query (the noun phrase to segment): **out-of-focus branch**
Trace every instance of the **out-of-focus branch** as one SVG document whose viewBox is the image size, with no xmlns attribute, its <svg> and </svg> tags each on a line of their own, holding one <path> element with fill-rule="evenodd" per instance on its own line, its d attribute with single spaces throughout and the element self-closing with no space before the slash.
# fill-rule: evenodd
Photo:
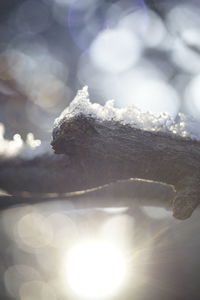
<svg viewBox="0 0 200 300">
<path fill-rule="evenodd" d="M 63 193 L 46 193 L 40 194 L 32 193 L 30 194 L 26 193 L 10 196 L 12 195 L 0 194 L 0 209 L 5 209 L 11 206 L 21 204 L 34 204 L 53 201 L 64 201 L 66 199 L 72 209 L 84 209 L 112 207 L 127 207 L 132 208 L 140 206 L 154 206 L 163 207 L 170 210 L 170 202 L 176 192 L 168 185 L 139 180 L 130 180 L 128 181 L 120 181 L 111 184 L 105 185 L 95 189 L 86 190 L 81 192 Z"/>
<path fill-rule="evenodd" d="M 0 178 L 1 188 L 8 191 L 13 194 L 23 196 L 32 196 L 39 193 L 46 197 L 57 197 L 70 196 L 73 191 L 74 201 L 78 195 L 77 191 L 83 191 L 105 185 L 120 180 L 128 180 L 131 178 L 140 178 L 147 181 L 160 182 L 167 184 L 176 189 L 176 195 L 173 201 L 172 207 L 174 216 L 181 219 L 188 218 L 199 203 L 199 197 L 200 187 L 199 183 L 200 167 L 200 144 L 199 142 L 181 138 L 161 133 L 146 132 L 135 128 L 112 121 L 102 121 L 86 116 L 80 114 L 69 119 L 64 119 L 54 131 L 52 145 L 56 153 L 62 155 L 46 155 L 30 160 L 14 159 L 0 162 Z M 123 189 L 123 198 L 130 198 L 125 194 L 131 192 L 127 189 Z M 149 192 L 147 191 L 144 195 L 148 203 Z M 133 190 L 133 202 L 136 197 Z M 165 200 L 169 205 L 169 198 Z M 63 195 L 58 195 L 61 193 L 68 193 Z M 152 201 L 149 198 L 149 206 Z"/>
</svg>

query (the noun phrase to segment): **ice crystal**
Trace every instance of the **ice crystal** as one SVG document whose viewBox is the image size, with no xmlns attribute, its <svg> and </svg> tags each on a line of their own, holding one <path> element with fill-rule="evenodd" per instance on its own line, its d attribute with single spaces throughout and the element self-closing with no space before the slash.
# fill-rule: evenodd
<svg viewBox="0 0 200 300">
<path fill-rule="evenodd" d="M 109 120 L 117 121 L 124 125 L 128 124 L 131 126 L 142 129 L 142 130 L 158 132 L 166 132 L 166 133 L 192 139 L 200 140 L 200 128 L 199 123 L 183 113 L 179 113 L 175 119 L 171 117 L 171 116 L 164 112 L 160 115 L 156 116 L 149 112 L 141 112 L 139 109 L 132 105 L 124 108 L 118 108 L 114 106 L 114 100 L 110 100 L 106 102 L 104 106 L 100 104 L 95 103 L 91 103 L 89 98 L 88 87 L 86 86 L 81 90 L 79 90 L 75 98 L 65 110 L 61 113 L 60 117 L 55 120 L 55 126 L 59 125 L 60 121 L 64 118 L 70 118 L 74 116 L 79 114 L 83 114 L 87 116 L 90 116 L 102 121 Z"/>
</svg>

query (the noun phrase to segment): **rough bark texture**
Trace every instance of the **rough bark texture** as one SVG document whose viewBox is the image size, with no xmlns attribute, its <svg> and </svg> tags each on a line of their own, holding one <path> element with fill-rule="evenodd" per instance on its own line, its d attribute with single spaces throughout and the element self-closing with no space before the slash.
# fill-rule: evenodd
<svg viewBox="0 0 200 300">
<path fill-rule="evenodd" d="M 25 196 L 29 194 L 60 193 L 67 193 L 81 191 L 105 185 L 120 180 L 128 180 L 131 178 L 138 178 L 155 182 L 159 182 L 167 184 L 175 188 L 176 194 L 172 202 L 173 213 L 176 218 L 183 219 L 188 218 L 199 203 L 200 199 L 199 194 L 200 188 L 199 184 L 200 172 L 200 144 L 199 142 L 181 138 L 161 133 L 146 132 L 126 125 L 111 121 L 99 121 L 90 117 L 82 115 L 79 115 L 69 119 L 63 119 L 53 132 L 53 138 L 52 145 L 55 153 L 63 155 L 48 155 L 36 158 L 28 161 L 17 159 L 6 161 L 0 163 L 0 187 L 15 195 L 19 194 Z M 148 201 L 148 191 L 146 195 Z M 65 194 L 65 196 L 70 196 L 70 194 Z"/>
<path fill-rule="evenodd" d="M 166 183 L 175 187 L 176 191 L 176 195 L 173 201 L 173 213 L 175 217 L 182 219 L 188 218 L 199 203 L 200 199 L 199 193 L 200 189 L 199 180 L 200 176 L 200 144 L 199 142 L 181 138 L 161 133 L 146 132 L 117 122 L 109 121 L 100 121 L 83 115 L 79 115 L 69 119 L 64 118 L 54 130 L 52 145 L 56 153 L 62 153 L 66 154 L 76 162 L 79 162 L 86 181 L 91 182 L 95 185 L 99 182 L 103 181 L 110 182 L 121 179 L 138 178 Z"/>
</svg>

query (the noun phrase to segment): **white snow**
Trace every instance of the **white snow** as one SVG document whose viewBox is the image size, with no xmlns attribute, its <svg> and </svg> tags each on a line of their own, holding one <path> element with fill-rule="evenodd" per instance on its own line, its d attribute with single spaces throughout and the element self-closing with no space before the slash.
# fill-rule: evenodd
<svg viewBox="0 0 200 300">
<path fill-rule="evenodd" d="M 129 106 L 124 108 L 120 108 L 114 107 L 114 100 L 108 100 L 103 107 L 101 104 L 91 103 L 89 98 L 88 87 L 86 86 L 81 90 L 79 90 L 75 98 L 70 104 L 61 114 L 55 121 L 55 127 L 60 123 L 63 118 L 70 118 L 81 113 L 87 116 L 91 116 L 101 121 L 110 120 L 118 121 L 122 124 L 128 124 L 133 127 L 139 128 L 143 130 L 149 131 L 160 132 L 164 132 L 183 137 L 198 140 L 200 140 L 200 123 L 188 116 L 182 113 L 178 113 L 177 117 L 174 120 L 171 116 L 164 112 L 158 116 L 153 115 L 149 112 L 142 112 L 134 106 Z"/>
<path fill-rule="evenodd" d="M 0 157 L 6 158 L 13 157 L 17 156 L 22 158 L 29 159 L 39 156 L 51 150 L 47 143 L 41 143 L 41 141 L 34 138 L 34 135 L 31 133 L 28 134 L 25 142 L 24 142 L 19 134 L 14 135 L 12 140 L 6 140 L 4 136 L 5 130 L 4 126 L 1 122 L 0 125 Z"/>
<path fill-rule="evenodd" d="M 128 124 L 133 127 L 139 128 L 147 131 L 162 132 L 187 138 L 195 139 L 200 141 L 200 123 L 191 118 L 183 113 L 179 113 L 175 119 L 174 119 L 164 112 L 158 116 L 156 116 L 148 112 L 142 112 L 134 106 L 129 106 L 125 108 L 120 108 L 114 107 L 114 100 L 107 101 L 104 106 L 96 103 L 91 103 L 88 92 L 88 87 L 86 86 L 81 90 L 79 90 L 74 100 L 70 104 L 55 121 L 55 127 L 59 125 L 63 118 L 70 118 L 81 113 L 87 116 L 91 116 L 101 121 L 110 120 L 118 121 L 122 124 Z M 23 141 L 19 134 L 15 134 L 12 140 L 5 139 L 4 134 L 5 130 L 4 125 L 0 123 L 0 157 L 6 158 L 18 156 L 27 159 L 31 159 L 37 156 L 39 156 L 45 153 L 51 153 L 52 151 L 49 144 L 34 138 L 34 136 L 31 132 L 27 136 L 26 141 Z"/>
</svg>

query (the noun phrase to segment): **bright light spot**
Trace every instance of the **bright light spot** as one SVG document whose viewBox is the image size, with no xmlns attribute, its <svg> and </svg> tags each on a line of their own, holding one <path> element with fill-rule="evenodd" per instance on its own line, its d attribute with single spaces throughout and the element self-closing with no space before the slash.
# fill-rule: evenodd
<svg viewBox="0 0 200 300">
<path fill-rule="evenodd" d="M 174 44 L 173 47 L 172 59 L 174 62 L 176 64 L 188 72 L 193 73 L 191 74 L 198 73 L 200 70 L 200 61 L 199 54 L 194 51 L 187 46 L 181 39 L 177 39 Z"/>
<path fill-rule="evenodd" d="M 124 212 L 128 211 L 128 207 L 107 207 L 103 208 L 99 208 L 99 210 L 105 212 L 109 214 L 115 214 L 126 213 Z"/>
<path fill-rule="evenodd" d="M 54 56 L 50 55 L 48 50 L 45 46 L 41 46 L 36 43 L 32 49 L 29 44 L 24 46 L 22 50 L 8 50 L 5 55 L 5 57 L 8 62 L 9 67 L 9 71 L 14 79 L 17 83 L 18 87 L 28 98 L 30 100 L 48 112 L 54 112 L 62 103 L 69 95 L 69 90 L 65 84 L 68 73 L 68 69 L 61 62 L 57 60 Z M 41 63 L 43 67 L 41 68 Z"/>
<path fill-rule="evenodd" d="M 28 93 L 31 101 L 32 101 L 47 111 L 51 112 L 55 111 L 55 107 L 59 105 L 67 96 L 68 91 L 64 83 L 53 75 L 43 74 L 42 75 L 36 74 L 38 75 L 32 77 L 32 81 Z"/>
<path fill-rule="evenodd" d="M 171 211 L 169 211 L 161 207 L 156 207 L 146 206 L 142 209 L 146 215 L 153 219 L 155 219 L 159 220 L 172 218 L 172 216 Z"/>
<path fill-rule="evenodd" d="M 32 158 L 36 156 L 41 155 L 45 153 L 49 150 L 49 146 L 45 143 L 41 144 L 41 140 L 35 139 L 33 134 L 28 132 L 27 137 L 25 142 L 24 142 L 19 134 L 15 134 L 12 140 L 8 140 L 4 138 L 5 129 L 3 124 L 0 123 L 0 156 L 6 157 L 10 157 L 19 156 L 25 158 Z"/>
<path fill-rule="evenodd" d="M 166 35 L 166 30 L 163 23 L 161 19 L 155 12 L 149 10 L 142 11 L 144 10 L 139 10 L 134 12 L 127 15 L 120 20 L 119 26 L 122 28 L 126 28 L 135 33 L 138 37 L 145 45 L 150 47 L 154 47 L 158 46 L 162 42 Z"/>
<path fill-rule="evenodd" d="M 117 245 L 122 249 L 129 249 L 130 245 L 131 245 L 134 228 L 134 222 L 133 218 L 125 214 L 118 214 L 118 215 L 111 217 L 103 223 L 100 233 L 103 239 L 113 243 L 113 244 Z"/>
<path fill-rule="evenodd" d="M 134 34 L 130 30 L 124 29 L 117 29 L 113 30 L 106 30 L 101 32 L 93 43 L 90 50 L 91 59 L 95 66 L 96 66 L 101 70 L 114 73 L 121 72 L 129 68 L 138 61 L 141 53 L 141 49 L 139 43 L 139 41 Z"/>
<path fill-rule="evenodd" d="M 200 39 L 199 41 L 200 36 L 200 32 L 199 28 L 194 28 L 196 29 L 187 29 L 183 32 L 182 37 L 184 42 L 188 44 L 188 46 L 194 46 L 199 47 L 200 45 Z"/>
<path fill-rule="evenodd" d="M 122 285 L 126 276 L 126 263 L 125 258 L 121 252 L 117 247 L 112 244 L 106 242 L 100 241 L 85 241 L 74 246 L 69 252 L 65 266 L 67 280 L 69 284 L 72 289 L 77 295 L 81 297 L 94 299 L 95 298 L 101 298 L 109 296 L 114 293 L 117 292 Z"/>
<path fill-rule="evenodd" d="M 198 28 L 200 24 L 199 15 L 199 11 L 200 13 L 199 7 L 190 3 L 190 4 L 180 4 L 176 6 L 171 9 L 167 16 L 167 20 L 168 26 L 174 34 L 175 33 L 183 33 L 185 29 L 186 30 L 193 28 Z"/>
<path fill-rule="evenodd" d="M 164 112 L 168 113 L 171 115 L 176 115 L 177 111 L 177 107 L 179 103 L 178 98 L 175 91 L 172 87 L 165 83 L 161 81 L 157 80 L 147 80 L 142 83 L 141 81 L 140 85 L 136 86 L 135 87 L 135 92 L 133 93 L 134 97 L 134 103 L 137 107 L 143 111 L 149 111 L 153 113 L 158 114 Z"/>
<path fill-rule="evenodd" d="M 46 218 L 47 225 L 48 224 L 52 227 L 53 231 L 53 237 L 51 242 L 51 246 L 61 249 L 65 249 L 70 246 L 72 242 L 73 243 L 77 236 L 77 226 L 75 222 L 69 217 L 66 214 L 58 212 L 55 212 L 51 214 Z"/>
<path fill-rule="evenodd" d="M 200 71 L 200 63 L 199 54 L 189 48 L 192 46 L 199 47 L 199 38 L 200 34 L 199 29 L 200 25 L 199 12 L 200 14 L 199 6 L 193 4 L 192 2 L 188 4 L 184 4 L 178 5 L 171 9 L 167 16 L 167 25 L 170 30 L 177 39 L 174 42 L 172 50 L 173 50 L 172 57 L 173 61 L 179 66 L 188 72 L 195 73 Z"/>
<path fill-rule="evenodd" d="M 1 122 L 0 124 L 0 156 L 11 157 L 16 155 L 19 154 L 22 149 L 23 149 L 24 143 L 20 135 L 18 134 L 16 134 L 14 135 L 12 140 L 8 140 L 4 138 L 5 129 L 3 124 Z"/>
<path fill-rule="evenodd" d="M 125 107 L 133 105 L 143 112 L 147 112 L 148 111 L 155 115 L 157 115 L 164 112 L 169 114 L 170 116 L 175 117 L 179 111 L 180 105 L 180 100 L 175 88 L 168 83 L 167 82 L 166 74 L 164 74 L 147 60 L 140 61 L 140 66 L 135 66 L 133 70 L 128 70 L 117 75 L 115 74 L 103 73 L 92 67 L 87 62 L 84 57 L 81 63 L 79 71 L 79 77 L 82 82 L 86 82 L 93 88 L 98 91 L 100 95 L 106 99 L 115 99 L 115 103 L 120 107 Z"/>
<path fill-rule="evenodd" d="M 102 86 L 104 83 L 104 91 L 106 97 L 115 99 L 117 104 L 121 107 L 125 107 L 127 106 L 134 105 L 143 112 L 149 112 L 155 115 L 158 115 L 164 112 L 169 114 L 170 116 L 175 117 L 179 109 L 180 101 L 178 96 L 174 88 L 164 81 L 159 78 L 154 74 L 150 72 L 145 74 L 143 69 L 139 72 L 135 71 L 126 73 L 114 78 L 110 78 L 107 82 L 103 81 Z"/>
<path fill-rule="evenodd" d="M 6 289 L 9 294 L 15 298 L 18 295 L 20 287 L 24 284 L 30 281 L 42 280 L 41 279 L 41 277 L 38 271 L 32 267 L 27 265 L 12 265 L 5 271 L 4 276 L 4 282 Z"/>
<path fill-rule="evenodd" d="M 17 224 L 17 231 L 19 238 L 19 243 L 22 248 L 25 248 L 22 246 L 26 246 L 29 248 L 33 248 L 35 249 L 44 247 L 48 245 L 49 245 L 52 240 L 53 234 L 51 226 L 47 223 L 42 215 L 37 213 L 31 213 L 22 217 Z"/>
<path fill-rule="evenodd" d="M 37 147 L 41 145 L 41 142 L 42 141 L 38 140 L 35 139 L 33 134 L 31 133 L 29 133 L 28 132 L 26 141 L 27 145 L 28 145 L 33 148 Z"/>
</svg>

